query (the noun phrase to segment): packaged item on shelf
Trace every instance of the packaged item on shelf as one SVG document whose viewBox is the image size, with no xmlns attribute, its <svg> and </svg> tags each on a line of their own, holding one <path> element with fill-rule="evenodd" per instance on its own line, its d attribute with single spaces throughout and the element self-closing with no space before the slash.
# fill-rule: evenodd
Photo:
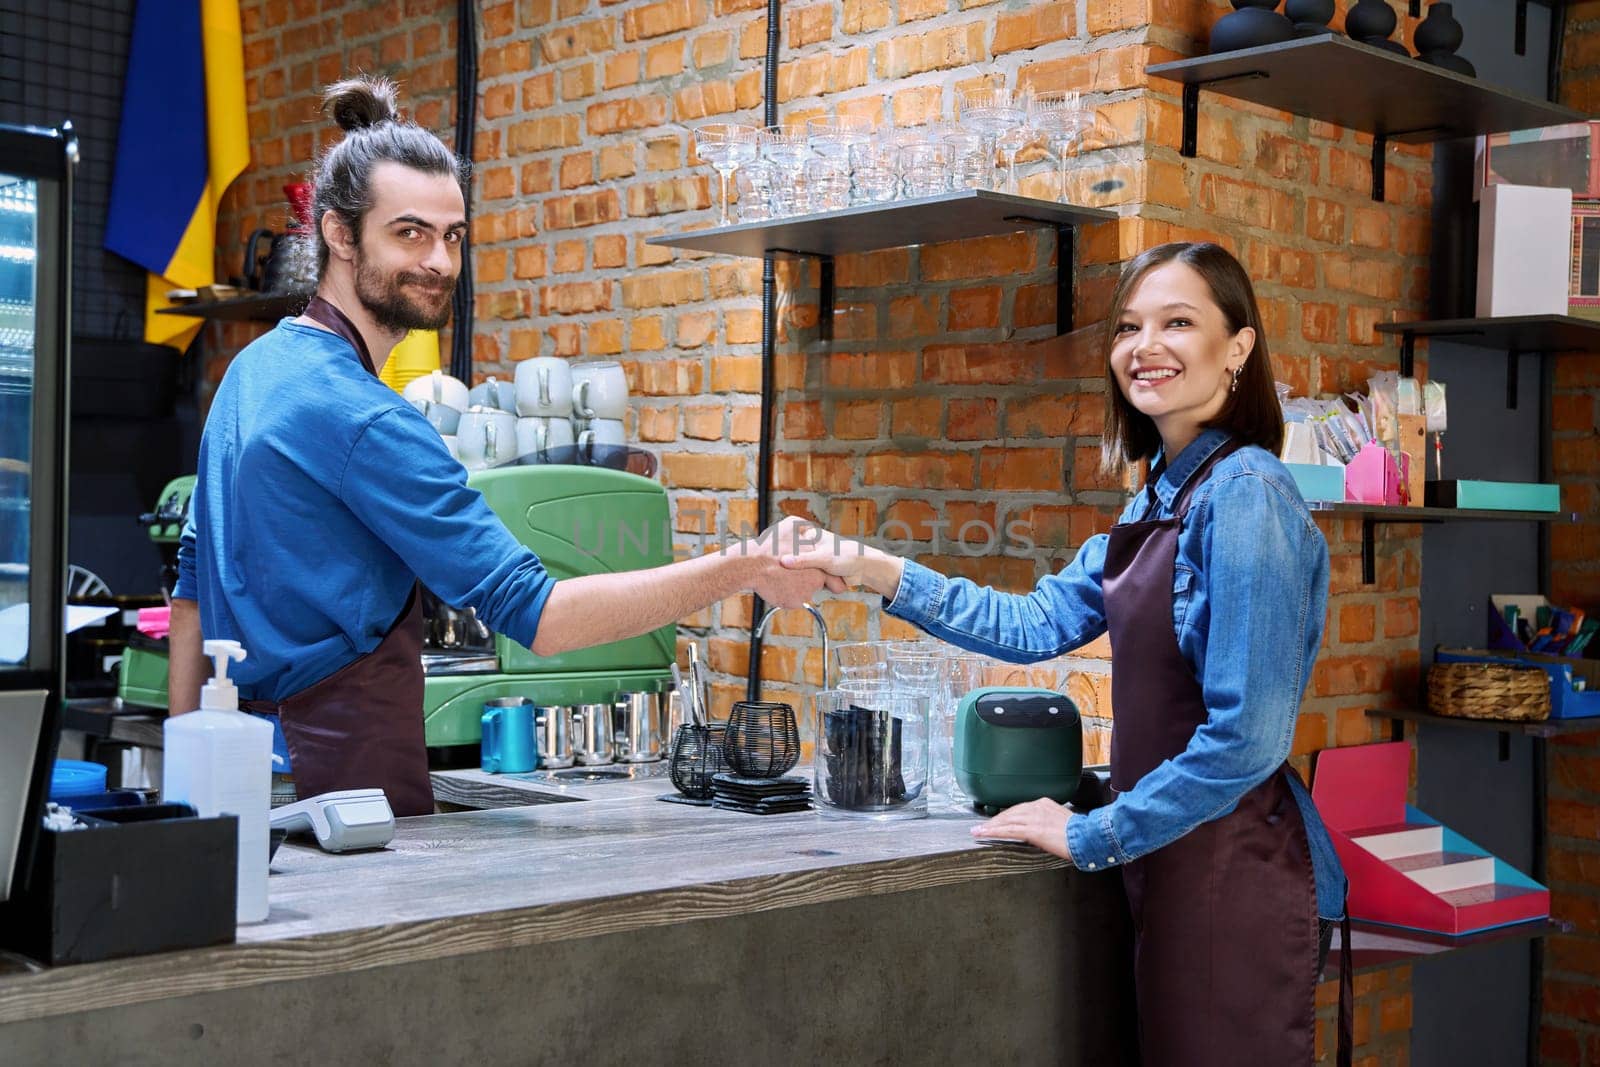
<svg viewBox="0 0 1600 1067">
<path fill-rule="evenodd" d="M 1401 741 L 1325 750 L 1318 755 L 1312 793 L 1349 880 L 1348 910 L 1354 919 L 1454 935 L 1549 917 L 1549 889 L 1406 802 L 1411 762 L 1411 742 Z"/>
</svg>

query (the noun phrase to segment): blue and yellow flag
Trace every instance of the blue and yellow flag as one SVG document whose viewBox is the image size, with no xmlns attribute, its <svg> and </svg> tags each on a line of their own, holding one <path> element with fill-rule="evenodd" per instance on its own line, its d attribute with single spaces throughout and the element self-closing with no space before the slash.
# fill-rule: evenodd
<svg viewBox="0 0 1600 1067">
<path fill-rule="evenodd" d="M 131 39 L 105 246 L 148 270 L 145 341 L 185 348 L 202 321 L 154 313 L 171 305 L 164 293 L 173 288 L 193 289 L 214 283 L 217 206 L 225 189 L 250 163 L 238 0 L 138 0 Z"/>
</svg>

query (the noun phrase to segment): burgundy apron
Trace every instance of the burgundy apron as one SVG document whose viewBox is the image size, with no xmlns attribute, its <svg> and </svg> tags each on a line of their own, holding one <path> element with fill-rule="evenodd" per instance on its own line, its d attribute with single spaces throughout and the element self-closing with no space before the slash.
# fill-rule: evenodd
<svg viewBox="0 0 1600 1067">
<path fill-rule="evenodd" d="M 434 813 L 434 803 L 427 765 L 422 714 L 424 681 L 421 659 L 423 619 L 419 590 L 414 586 L 405 606 L 378 646 L 329 676 L 280 701 L 244 701 L 246 711 L 278 715 L 287 745 L 297 794 L 302 800 L 337 789 L 382 788 L 396 817 Z M 367 371 L 376 373 L 363 338 L 346 316 L 321 297 L 313 297 L 304 313 L 354 345 Z"/>
<path fill-rule="evenodd" d="M 1135 971 L 1142 1061 L 1146 1067 L 1224 1067 L 1313 1064 L 1320 945 L 1315 878 L 1306 831 L 1287 778 L 1288 764 L 1242 797 L 1234 811 L 1121 868 L 1135 931 Z M 1114 726 L 1111 741 L 1111 786 L 1124 793 L 1163 762 L 1179 755 L 1208 716 L 1200 683 L 1180 650 L 1174 630 L 1173 590 L 1179 534 L 1192 496 L 1216 463 L 1240 447 L 1234 442 L 1220 448 L 1193 474 L 1174 506 L 1174 517 L 1115 525 L 1110 535 L 1103 576 L 1104 601 L 1112 645 Z M 1250 610 L 1242 604 L 1214 610 Z M 1154 505 L 1153 477 L 1147 490 Z"/>
</svg>

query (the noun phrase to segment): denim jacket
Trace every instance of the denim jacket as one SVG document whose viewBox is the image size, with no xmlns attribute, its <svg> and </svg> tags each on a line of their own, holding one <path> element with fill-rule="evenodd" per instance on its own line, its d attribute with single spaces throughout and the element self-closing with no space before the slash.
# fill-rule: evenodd
<svg viewBox="0 0 1600 1067">
<path fill-rule="evenodd" d="M 1328 548 L 1285 467 L 1259 447 L 1244 447 L 1218 463 L 1195 495 L 1180 535 L 1173 577 L 1173 622 L 1180 650 L 1200 681 L 1209 716 L 1180 755 L 1161 764 L 1107 806 L 1070 817 L 1066 834 L 1074 861 L 1081 869 L 1100 870 L 1136 859 L 1233 810 L 1242 796 L 1277 771 L 1290 754 L 1300 702 L 1322 639 L 1329 577 Z M 1042 579 L 1029 594 L 1013 594 L 950 578 L 908 560 L 888 611 L 961 648 L 1020 663 L 1046 660 L 1078 648 L 1106 631 L 1102 578 L 1108 536 L 1090 538 L 1066 568 Z M 1155 505 L 1143 490 L 1123 509 L 1122 523 L 1168 516 L 1187 480 L 1229 437 L 1221 430 L 1206 430 L 1168 465 L 1160 457 L 1153 466 Z M 1289 777 L 1306 826 L 1316 875 L 1319 917 L 1333 919 L 1342 916 L 1345 878 L 1320 817 L 1297 774 Z"/>
</svg>

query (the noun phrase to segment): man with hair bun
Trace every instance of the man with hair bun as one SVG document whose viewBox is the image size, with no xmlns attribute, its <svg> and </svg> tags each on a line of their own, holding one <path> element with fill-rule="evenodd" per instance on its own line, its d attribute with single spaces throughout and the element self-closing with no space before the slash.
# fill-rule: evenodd
<svg viewBox="0 0 1600 1067">
<path fill-rule="evenodd" d="M 419 581 L 449 604 L 474 607 L 484 623 L 546 656 L 641 635 L 732 595 L 752 591 L 775 605 L 798 606 L 834 580 L 779 565 L 777 543 L 795 536 L 783 523 L 746 546 L 639 572 L 555 580 L 491 511 L 426 419 L 377 378 L 394 345 L 411 329 L 437 329 L 447 323 L 468 226 L 465 207 L 466 164 L 431 133 L 398 116 L 394 84 L 365 76 L 328 87 L 323 106 L 346 133 L 317 162 L 313 211 L 319 285 L 303 315 L 283 320 L 234 359 L 213 400 L 201 444 L 198 479 L 179 555 L 180 576 L 172 606 L 169 702 L 175 714 L 195 708 L 205 668 L 201 637 L 239 640 L 250 656 L 232 669 L 248 710 L 278 717 L 300 796 L 381 784 L 397 816 L 433 812 L 423 737 Z"/>
</svg>

